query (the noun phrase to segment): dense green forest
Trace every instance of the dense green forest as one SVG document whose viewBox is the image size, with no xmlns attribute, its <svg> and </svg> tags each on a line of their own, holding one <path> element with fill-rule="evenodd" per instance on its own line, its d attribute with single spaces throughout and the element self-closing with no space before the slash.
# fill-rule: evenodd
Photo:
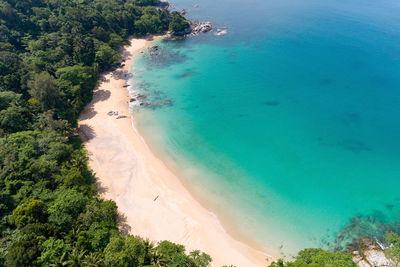
<svg viewBox="0 0 400 267">
<path fill-rule="evenodd" d="M 87 164 L 87 157 L 79 138 L 73 135 L 78 115 L 86 103 L 90 101 L 99 73 L 119 62 L 118 48 L 126 42 L 128 35 L 140 36 L 150 33 L 161 33 L 167 30 L 177 30 L 188 25 L 185 19 L 177 13 L 154 7 L 157 1 L 149 0 L 0 0 L 0 200 L 1 230 L 0 249 L 0 266 L 208 266 L 211 261 L 209 256 L 198 251 L 186 253 L 183 246 L 165 241 L 156 244 L 130 235 L 124 235 L 118 229 L 118 214 L 115 202 L 100 199 L 94 185 L 95 179 Z"/>
</svg>

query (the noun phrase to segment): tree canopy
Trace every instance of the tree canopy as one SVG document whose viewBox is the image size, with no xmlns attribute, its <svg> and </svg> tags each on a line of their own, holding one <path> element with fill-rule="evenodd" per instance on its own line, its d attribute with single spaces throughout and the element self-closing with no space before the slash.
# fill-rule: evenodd
<svg viewBox="0 0 400 267">
<path fill-rule="evenodd" d="M 357 267 L 353 260 L 350 254 L 346 253 L 325 251 L 325 250 L 317 248 L 308 248 L 300 251 L 293 261 L 285 262 L 281 259 L 276 262 L 272 263 L 269 267 Z"/>
</svg>

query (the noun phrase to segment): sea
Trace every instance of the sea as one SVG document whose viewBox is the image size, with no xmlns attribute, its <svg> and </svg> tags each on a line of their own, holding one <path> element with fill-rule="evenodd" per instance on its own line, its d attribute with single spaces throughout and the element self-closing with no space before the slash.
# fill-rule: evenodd
<svg viewBox="0 0 400 267">
<path fill-rule="evenodd" d="M 346 250 L 357 238 L 365 236 L 382 240 L 388 231 L 400 231 L 400 2 L 393 0 L 217 0 L 172 0 L 172 10 L 187 10 L 186 16 L 194 21 L 211 21 L 214 28 L 212 32 L 174 40 L 162 40 L 140 53 L 132 68 L 134 93 L 146 94 L 149 105 L 135 110 L 136 126 L 154 153 L 174 171 L 189 190 L 212 212 L 221 220 L 227 231 L 237 238 L 279 257 L 291 257 L 303 248 L 318 247 L 334 251 Z"/>
</svg>

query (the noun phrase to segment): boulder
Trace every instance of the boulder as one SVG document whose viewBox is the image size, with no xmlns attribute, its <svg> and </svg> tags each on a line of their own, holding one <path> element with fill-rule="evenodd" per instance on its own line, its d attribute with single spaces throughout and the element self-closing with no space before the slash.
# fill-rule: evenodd
<svg viewBox="0 0 400 267">
<path fill-rule="evenodd" d="M 192 29 L 192 33 L 204 33 L 209 32 L 213 29 L 212 24 L 212 23 L 208 21 L 206 22 L 196 22 L 192 23 L 191 27 Z"/>
</svg>

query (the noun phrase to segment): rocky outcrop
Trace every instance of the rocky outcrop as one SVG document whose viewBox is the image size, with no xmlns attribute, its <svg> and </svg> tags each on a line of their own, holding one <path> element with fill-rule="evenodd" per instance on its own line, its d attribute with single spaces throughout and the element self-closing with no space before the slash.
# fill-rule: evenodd
<svg viewBox="0 0 400 267">
<path fill-rule="evenodd" d="M 365 239 L 360 240 L 358 245 L 358 249 L 352 251 L 353 261 L 360 267 L 393 267 L 398 266 L 391 259 L 387 258 L 384 252 L 385 247 L 379 243 L 375 240 L 367 238 L 363 238 Z"/>
<path fill-rule="evenodd" d="M 203 33 L 210 32 L 213 28 L 212 23 L 208 21 L 206 22 L 192 22 L 191 27 L 193 35 L 194 34 L 199 33 Z"/>
<path fill-rule="evenodd" d="M 156 5 L 156 8 L 168 8 L 170 7 L 170 3 L 168 1 L 164 1 L 160 0 L 162 1 L 158 1 Z"/>
<path fill-rule="evenodd" d="M 183 37 L 192 33 L 192 28 L 190 27 L 185 28 L 184 30 L 180 31 L 175 31 L 169 32 L 168 31 L 167 36 L 171 38 L 176 37 Z"/>
<path fill-rule="evenodd" d="M 191 22 L 190 26 L 181 31 L 177 32 L 173 31 L 174 32 L 168 32 L 167 34 L 170 38 L 179 37 L 183 37 L 187 35 L 192 34 L 206 33 L 212 31 L 213 27 L 212 23 L 208 21 L 204 22 L 200 22 L 196 21 L 197 22 Z M 226 34 L 223 31 L 222 34 L 218 34 L 221 35 Z"/>
</svg>

